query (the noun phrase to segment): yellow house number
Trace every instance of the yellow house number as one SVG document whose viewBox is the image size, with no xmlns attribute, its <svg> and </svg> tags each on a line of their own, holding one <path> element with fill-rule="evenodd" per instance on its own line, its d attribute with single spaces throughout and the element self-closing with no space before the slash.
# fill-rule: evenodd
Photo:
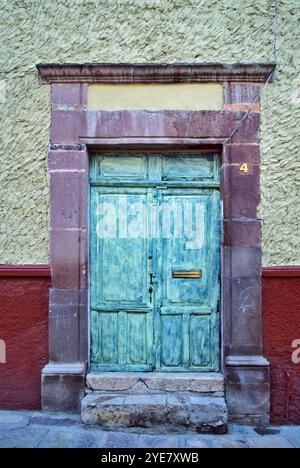
<svg viewBox="0 0 300 468">
<path fill-rule="evenodd" d="M 249 167 L 248 163 L 244 163 L 240 166 L 240 170 L 243 174 L 248 175 L 249 173 Z"/>
</svg>

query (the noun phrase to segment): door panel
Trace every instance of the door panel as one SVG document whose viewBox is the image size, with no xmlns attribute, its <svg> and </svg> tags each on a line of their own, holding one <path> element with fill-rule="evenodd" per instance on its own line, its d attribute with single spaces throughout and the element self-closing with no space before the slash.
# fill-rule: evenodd
<svg viewBox="0 0 300 468">
<path fill-rule="evenodd" d="M 127 313 L 127 328 L 128 350 L 127 363 L 132 365 L 147 364 L 147 314 L 141 314 Z"/>
<path fill-rule="evenodd" d="M 162 334 L 161 345 L 162 349 L 161 352 L 161 356 L 162 364 L 167 367 L 172 366 L 177 367 L 182 365 L 182 350 L 183 342 L 182 317 L 179 315 L 166 315 L 161 317 L 161 322 Z"/>
<path fill-rule="evenodd" d="M 103 156 L 98 158 L 98 162 L 95 173 L 96 177 L 100 179 L 110 179 L 114 178 L 127 179 L 138 179 L 136 180 L 145 179 L 148 177 L 148 160 L 147 156 L 120 156 L 113 154 L 109 156 Z"/>
<path fill-rule="evenodd" d="M 148 250 L 149 246 L 148 233 L 147 192 L 135 193 L 128 190 L 126 194 L 116 189 L 112 191 L 105 191 L 95 188 L 92 192 L 92 207 L 95 214 L 92 224 L 92 231 L 97 235 L 92 236 L 91 250 L 92 254 L 92 271 L 91 296 L 94 301 L 92 307 L 114 306 L 131 307 L 148 307 Z"/>
<path fill-rule="evenodd" d="M 153 334 L 152 314 L 149 312 L 134 313 L 126 311 L 112 312 L 100 311 L 91 310 L 91 362 L 93 369 L 108 371 L 119 371 L 123 370 L 134 371 L 147 371 L 152 369 Z"/>
<path fill-rule="evenodd" d="M 191 367 L 206 367 L 210 365 L 211 361 L 212 347 L 211 338 L 210 317 L 207 317 L 194 314 L 196 315 L 190 315 L 190 363 Z"/>
<path fill-rule="evenodd" d="M 148 258 L 152 247 L 148 234 L 150 220 L 149 209 L 152 200 L 151 193 L 148 189 L 113 189 L 98 187 L 93 187 L 91 193 L 92 214 L 91 219 L 91 297 L 92 319 L 91 329 L 92 365 L 100 370 L 152 370 L 153 334 L 153 314 L 148 293 L 149 262 Z"/>
<path fill-rule="evenodd" d="M 159 191 L 161 232 L 159 244 L 159 279 L 158 292 L 160 305 L 156 313 L 160 315 L 162 323 L 162 336 L 157 340 L 158 346 L 156 364 L 157 368 L 165 371 L 208 370 L 217 370 L 219 365 L 219 327 L 218 322 L 220 229 L 219 192 L 215 190 L 165 189 Z M 178 358 L 181 349 L 181 359 L 166 359 L 166 354 L 171 347 Z M 164 325 L 170 321 L 173 327 L 168 329 Z M 164 224 L 169 225 L 169 232 L 165 229 Z M 166 338 L 169 333 L 169 344 Z M 192 277 L 193 271 L 197 277 Z"/>
<path fill-rule="evenodd" d="M 214 156 L 209 156 L 201 158 L 201 164 L 199 164 L 199 156 L 179 156 L 175 157 L 172 155 L 163 157 L 163 171 L 162 175 L 163 180 L 174 180 L 187 179 L 191 180 L 212 179 L 214 176 Z"/>
<path fill-rule="evenodd" d="M 98 312 L 92 311 L 91 318 L 92 342 L 92 348 L 93 354 L 92 361 L 95 362 L 99 361 L 108 364 L 118 364 L 118 340 L 116 339 L 118 332 L 118 315 L 115 313 L 103 313 L 99 314 Z"/>
<path fill-rule="evenodd" d="M 207 297 L 208 291 L 208 278 L 207 271 L 209 250 L 207 237 L 208 231 L 205 226 L 209 224 L 210 199 L 210 195 L 199 195 L 196 193 L 183 193 L 179 194 L 170 191 L 161 194 L 162 218 L 166 220 L 162 222 L 162 256 L 163 260 L 162 265 L 163 288 L 162 303 L 163 306 L 173 303 L 190 305 L 204 303 Z M 176 271 L 188 270 L 200 269 L 202 274 L 201 281 L 183 278 L 179 279 L 173 278 L 172 273 Z M 169 223 L 166 221 L 170 221 L 170 232 L 168 233 L 164 225 Z M 182 221 L 176 223 L 175 217 Z"/>
<path fill-rule="evenodd" d="M 217 371 L 219 367 L 219 284 L 220 262 L 220 197 L 218 188 L 204 188 L 217 178 L 216 172 L 218 165 L 216 156 L 182 155 L 119 155 L 96 156 L 93 161 L 91 171 L 91 241 L 90 252 L 91 274 L 91 362 L 94 370 L 105 371 Z M 185 187 L 185 180 L 199 181 L 199 187 Z M 165 180 L 172 180 L 172 188 L 163 184 Z"/>
</svg>

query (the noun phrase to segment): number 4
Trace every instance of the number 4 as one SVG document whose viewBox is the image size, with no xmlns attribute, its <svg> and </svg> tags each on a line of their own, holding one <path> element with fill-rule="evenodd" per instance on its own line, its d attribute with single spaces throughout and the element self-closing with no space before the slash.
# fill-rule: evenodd
<svg viewBox="0 0 300 468">
<path fill-rule="evenodd" d="M 240 167 L 240 171 L 244 173 L 245 174 L 249 174 L 249 167 L 248 163 L 243 163 Z"/>
</svg>

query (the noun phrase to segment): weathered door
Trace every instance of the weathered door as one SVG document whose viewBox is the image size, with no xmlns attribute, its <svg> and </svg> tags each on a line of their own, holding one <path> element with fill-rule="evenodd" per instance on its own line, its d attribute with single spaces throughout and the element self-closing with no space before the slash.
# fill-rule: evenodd
<svg viewBox="0 0 300 468">
<path fill-rule="evenodd" d="M 219 304 L 220 224 L 219 165 L 217 156 L 196 154 L 101 154 L 94 157 L 91 166 L 91 239 L 90 252 L 91 274 L 91 362 L 93 370 L 138 371 L 216 371 L 219 367 Z"/>
</svg>

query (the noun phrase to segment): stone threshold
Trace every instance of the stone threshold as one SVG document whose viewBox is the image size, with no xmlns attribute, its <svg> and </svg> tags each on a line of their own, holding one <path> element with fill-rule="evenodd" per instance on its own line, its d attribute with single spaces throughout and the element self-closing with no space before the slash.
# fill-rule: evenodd
<svg viewBox="0 0 300 468">
<path fill-rule="evenodd" d="M 226 403 L 224 397 L 205 397 L 197 395 L 188 395 L 182 394 L 172 395 L 168 394 L 126 395 L 114 395 L 107 393 L 94 393 L 86 396 L 82 402 L 82 423 L 89 425 L 98 425 L 103 428 L 112 429 L 128 427 L 158 428 L 156 429 L 163 432 L 167 429 L 172 432 L 176 432 L 186 428 L 201 433 L 206 433 L 223 434 L 227 432 L 228 413 Z"/>
<path fill-rule="evenodd" d="M 87 389 L 87 393 L 94 392 L 103 392 L 131 394 L 166 393 L 176 393 L 180 392 L 198 394 L 210 396 L 220 397 L 224 396 L 225 385 L 223 373 L 167 373 L 155 372 L 151 373 L 117 372 L 92 372 L 87 375 L 86 381 Z"/>
</svg>

